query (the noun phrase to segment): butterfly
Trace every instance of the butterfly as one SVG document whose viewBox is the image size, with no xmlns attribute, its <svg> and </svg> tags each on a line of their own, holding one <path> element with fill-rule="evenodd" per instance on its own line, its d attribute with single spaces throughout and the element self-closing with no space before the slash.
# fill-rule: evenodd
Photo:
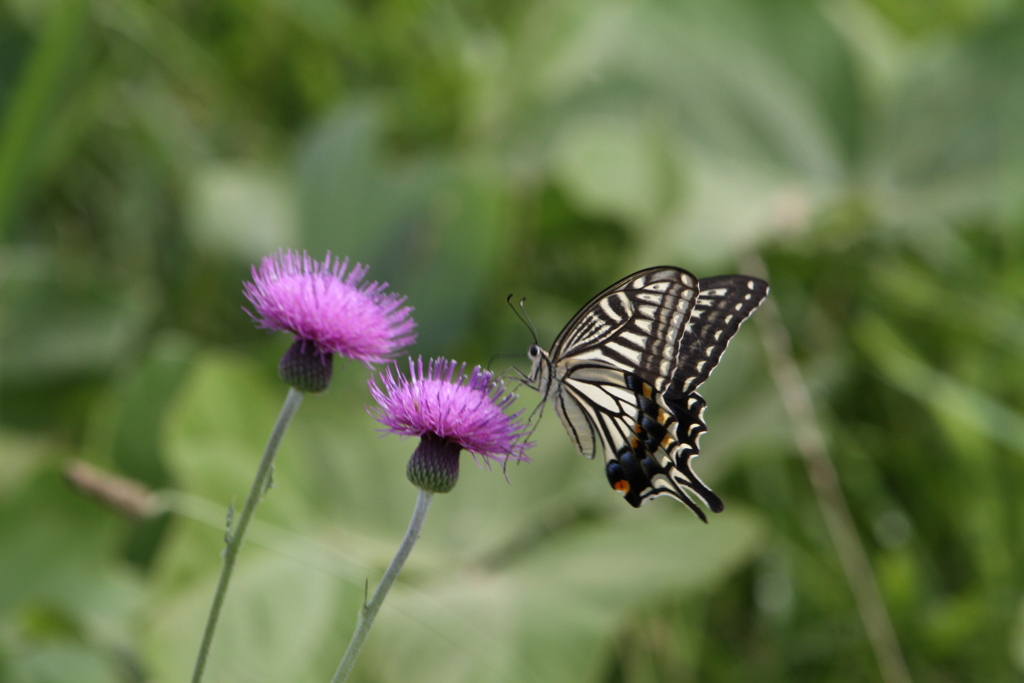
<svg viewBox="0 0 1024 683">
<path fill-rule="evenodd" d="M 734 275 L 699 279 L 683 269 L 666 266 L 641 270 L 618 281 L 591 299 L 562 329 L 548 352 L 535 343 L 528 350 L 533 366 L 523 382 L 541 394 L 543 403 L 552 402 L 579 454 L 592 459 L 601 445 L 608 482 L 635 508 L 657 496 L 667 495 L 685 504 L 704 522 L 708 519 L 689 494 L 693 494 L 715 513 L 725 508 L 720 498 L 696 476 L 689 463 L 699 452 L 698 439 L 706 430 L 703 415 L 706 403 L 696 391 L 716 366 L 732 336 L 768 295 L 768 283 L 756 278 Z"/>
</svg>

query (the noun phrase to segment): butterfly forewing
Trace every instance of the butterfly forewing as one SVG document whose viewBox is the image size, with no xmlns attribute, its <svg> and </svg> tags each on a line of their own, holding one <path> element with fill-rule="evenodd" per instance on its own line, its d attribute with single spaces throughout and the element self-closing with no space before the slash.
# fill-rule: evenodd
<svg viewBox="0 0 1024 683">
<path fill-rule="evenodd" d="M 694 391 L 716 366 L 730 338 L 767 295 L 766 282 L 741 276 L 724 276 L 697 281 L 689 272 L 673 267 L 658 267 L 634 273 L 601 292 L 576 314 L 557 337 L 549 355 L 538 351 L 528 382 L 553 403 L 579 453 L 592 458 L 601 442 L 609 481 L 635 507 L 660 494 L 673 496 L 705 520 L 704 514 L 689 495 L 694 493 L 714 512 L 722 510 L 721 500 L 693 473 L 689 461 L 699 453 L 698 437 L 707 429 L 703 421 L 704 400 Z"/>
<path fill-rule="evenodd" d="M 741 276 L 719 276 L 698 281 L 699 293 L 684 327 L 678 353 L 670 394 L 687 394 L 704 382 L 718 363 L 729 341 L 737 331 L 743 321 L 747 319 L 766 297 L 769 288 L 763 280 Z"/>
<path fill-rule="evenodd" d="M 552 346 L 551 356 L 557 363 L 605 363 L 617 368 L 627 368 L 647 381 L 660 391 L 672 375 L 682 331 L 697 296 L 696 279 L 690 274 L 677 268 L 654 268 L 636 273 L 616 283 L 592 299 L 565 327 Z"/>
</svg>

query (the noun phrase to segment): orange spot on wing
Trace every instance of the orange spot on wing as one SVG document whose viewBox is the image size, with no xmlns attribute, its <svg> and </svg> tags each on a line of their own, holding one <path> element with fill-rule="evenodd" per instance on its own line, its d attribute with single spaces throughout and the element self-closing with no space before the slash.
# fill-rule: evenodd
<svg viewBox="0 0 1024 683">
<path fill-rule="evenodd" d="M 629 493 L 630 487 L 628 481 L 624 480 L 618 480 L 613 486 L 614 489 L 624 494 Z"/>
</svg>

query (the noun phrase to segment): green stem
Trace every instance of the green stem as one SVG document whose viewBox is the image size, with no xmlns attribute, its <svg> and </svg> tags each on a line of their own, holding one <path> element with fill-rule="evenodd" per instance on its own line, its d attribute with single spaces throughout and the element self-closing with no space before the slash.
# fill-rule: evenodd
<svg viewBox="0 0 1024 683">
<path fill-rule="evenodd" d="M 285 430 L 302 402 L 303 393 L 291 387 L 272 431 L 242 512 L 233 530 L 230 525 L 226 535 L 226 546 L 224 552 L 222 569 L 207 621 L 192 677 L 192 683 L 199 683 L 202 679 L 215 630 L 233 570 L 237 554 L 241 546 L 247 527 L 256 507 L 267 488 L 272 472 L 274 459 Z"/>
<path fill-rule="evenodd" d="M 346 680 L 352 669 L 365 641 L 374 620 L 388 592 L 393 584 L 420 534 L 421 528 L 434 493 L 420 488 L 414 511 L 404 538 L 394 558 L 384 574 L 371 600 L 362 607 L 353 636 L 333 678 L 331 683 L 341 683 Z"/>
</svg>

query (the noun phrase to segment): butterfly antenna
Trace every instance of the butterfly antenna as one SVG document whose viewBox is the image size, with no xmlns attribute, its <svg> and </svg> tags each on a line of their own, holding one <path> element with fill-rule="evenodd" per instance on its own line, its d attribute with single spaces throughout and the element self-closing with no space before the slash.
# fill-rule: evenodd
<svg viewBox="0 0 1024 683">
<path fill-rule="evenodd" d="M 536 328 L 525 309 L 525 297 L 519 300 L 518 311 L 512 302 L 513 294 L 510 293 L 506 300 L 516 317 L 528 327 L 534 340 L 534 344 L 539 345 L 539 337 Z M 542 396 L 540 402 L 531 412 L 526 421 L 529 430 L 523 437 L 523 442 L 530 441 L 539 423 L 539 419 L 543 412 L 543 407 L 546 401 L 546 396 Z M 516 380 L 520 386 L 528 382 L 529 377 L 515 366 L 509 368 L 517 375 Z"/>
<path fill-rule="evenodd" d="M 523 297 L 518 304 L 520 308 L 533 337 L 535 344 L 539 345 L 539 337 L 536 328 L 525 309 L 525 297 Z"/>
<path fill-rule="evenodd" d="M 506 300 L 508 304 L 512 309 L 515 314 L 528 328 L 531 332 L 535 344 L 539 344 L 539 339 L 536 328 L 529 317 L 525 310 L 525 296 L 519 302 L 519 310 L 516 310 L 516 306 L 512 304 L 512 300 L 513 294 L 510 293 Z"/>
</svg>

